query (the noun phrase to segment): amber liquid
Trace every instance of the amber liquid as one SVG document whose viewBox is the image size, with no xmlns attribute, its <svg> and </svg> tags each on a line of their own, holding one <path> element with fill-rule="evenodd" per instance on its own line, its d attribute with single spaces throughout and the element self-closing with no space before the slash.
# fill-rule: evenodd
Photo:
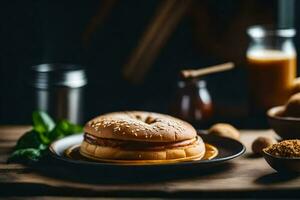
<svg viewBox="0 0 300 200">
<path fill-rule="evenodd" d="M 250 97 L 252 110 L 253 109 L 258 112 L 264 112 L 271 107 L 284 104 L 288 99 L 292 92 L 293 87 L 293 83 L 296 77 L 296 55 L 288 55 L 283 52 L 279 51 L 271 50 L 265 50 L 259 52 L 249 53 L 247 56 L 249 77 Z"/>
</svg>

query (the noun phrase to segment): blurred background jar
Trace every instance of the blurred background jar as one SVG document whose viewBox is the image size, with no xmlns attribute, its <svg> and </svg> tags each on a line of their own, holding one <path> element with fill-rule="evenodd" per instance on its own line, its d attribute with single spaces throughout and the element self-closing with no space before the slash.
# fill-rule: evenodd
<svg viewBox="0 0 300 200">
<path fill-rule="evenodd" d="M 190 79 L 192 80 L 181 80 L 178 82 L 176 95 L 171 106 L 171 113 L 172 115 L 189 122 L 196 128 L 201 128 L 208 127 L 209 122 L 211 119 L 213 112 L 213 107 L 212 103 L 211 96 L 207 88 L 206 81 L 204 80 Z"/>
<path fill-rule="evenodd" d="M 253 26 L 248 28 L 247 32 L 250 38 L 250 41 L 246 55 L 247 59 L 247 68 L 249 76 L 249 87 L 250 111 L 251 113 L 264 114 L 266 110 L 274 106 L 281 105 L 287 101 L 292 92 L 294 86 L 294 82 L 297 74 L 296 69 L 297 69 L 296 62 L 296 53 L 293 41 L 296 31 L 291 28 L 276 28 L 269 26 Z"/>
<path fill-rule="evenodd" d="M 83 67 L 79 65 L 69 64 L 39 64 L 31 67 L 29 71 L 29 83 L 31 87 L 32 91 L 32 99 L 33 97 L 32 106 L 33 110 L 39 110 L 44 111 L 48 113 L 55 119 L 66 119 L 74 123 L 82 123 L 84 119 L 84 89 L 87 83 L 86 73 Z"/>
</svg>

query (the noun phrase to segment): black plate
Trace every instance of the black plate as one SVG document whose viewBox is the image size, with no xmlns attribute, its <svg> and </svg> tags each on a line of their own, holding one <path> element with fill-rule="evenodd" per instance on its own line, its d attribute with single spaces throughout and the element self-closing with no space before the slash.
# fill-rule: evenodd
<svg viewBox="0 0 300 200">
<path fill-rule="evenodd" d="M 203 169 L 210 168 L 242 155 L 245 151 L 245 147 L 239 142 L 232 139 L 211 135 L 199 134 L 203 139 L 205 143 L 208 143 L 218 148 L 219 154 L 214 158 L 210 160 L 204 160 L 183 162 L 171 163 L 164 164 L 142 165 L 128 165 L 113 163 L 97 162 L 78 160 L 71 159 L 65 156 L 64 153 L 65 150 L 73 145 L 80 144 L 83 138 L 83 134 L 77 135 L 69 136 L 54 142 L 50 146 L 50 153 L 54 159 L 65 166 L 72 167 L 76 169 L 76 170 L 81 169 L 87 172 L 103 171 L 111 171 L 126 172 L 134 170 L 157 170 L 161 171 L 168 170 L 187 169 L 192 168 Z"/>
</svg>

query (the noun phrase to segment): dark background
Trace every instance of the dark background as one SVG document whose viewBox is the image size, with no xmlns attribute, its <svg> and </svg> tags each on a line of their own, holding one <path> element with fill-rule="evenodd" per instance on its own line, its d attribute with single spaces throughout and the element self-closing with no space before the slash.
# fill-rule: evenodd
<svg viewBox="0 0 300 200">
<path fill-rule="evenodd" d="M 216 106 L 223 109 L 223 115 L 214 117 L 227 121 L 246 117 L 248 112 L 247 105 L 246 74 L 244 60 L 245 52 L 248 44 L 246 30 L 249 25 L 260 24 L 277 24 L 281 20 L 279 1 L 275 0 L 256 1 L 248 0 L 243 1 L 235 0 L 216 1 L 218 0 L 194 1 L 192 6 L 168 39 L 143 81 L 137 84 L 131 83 L 123 78 L 121 71 L 135 47 L 161 1 L 157 0 L 142 1 L 138 0 L 116 1 L 112 10 L 102 23 L 97 26 L 89 38 L 87 45 L 84 41 L 84 33 L 93 18 L 102 6 L 103 0 L 77 1 L 29 1 L 1 1 L 0 64 L 0 124 L 25 124 L 30 123 L 30 114 L 33 108 L 28 106 L 33 99 L 26 84 L 26 71 L 30 66 L 42 63 L 69 63 L 80 64 L 84 66 L 88 75 L 88 82 L 85 95 L 85 119 L 106 112 L 131 109 L 146 110 L 167 113 L 169 106 L 176 88 L 179 70 L 187 67 L 201 67 L 229 61 L 235 61 L 237 68 L 232 71 L 207 77 L 208 86 Z M 299 26 L 297 13 L 295 19 L 286 26 L 291 26 L 294 20 L 297 30 Z M 295 42 L 297 48 L 300 41 L 297 35 Z M 236 121 L 237 125 L 243 126 L 242 121 Z M 298 10 L 297 6 L 299 3 L 295 3 L 295 14 Z M 294 13 L 288 9 L 287 13 Z"/>
</svg>

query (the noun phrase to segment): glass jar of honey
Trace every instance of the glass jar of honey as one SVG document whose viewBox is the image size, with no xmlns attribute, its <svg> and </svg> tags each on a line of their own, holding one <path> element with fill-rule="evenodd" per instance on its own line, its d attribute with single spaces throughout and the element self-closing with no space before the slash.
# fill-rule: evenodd
<svg viewBox="0 0 300 200">
<path fill-rule="evenodd" d="M 213 110 L 211 96 L 206 86 L 206 80 L 199 80 L 193 79 L 191 80 L 182 80 L 178 82 L 178 86 L 176 94 L 173 102 L 171 106 L 171 111 L 172 115 L 189 122 L 196 128 L 205 128 L 209 122 L 212 116 Z"/>
<path fill-rule="evenodd" d="M 292 38 L 295 36 L 295 30 L 291 28 L 287 29 L 281 29 L 265 26 L 254 26 L 249 28 L 247 32 L 250 37 L 250 43 L 247 52 L 247 67 L 249 76 L 249 86 L 250 94 L 249 92 L 250 106 L 252 113 L 265 113 L 266 110 L 274 106 L 281 105 L 287 101 L 293 90 L 295 78 L 296 78 L 296 53 Z"/>
</svg>

